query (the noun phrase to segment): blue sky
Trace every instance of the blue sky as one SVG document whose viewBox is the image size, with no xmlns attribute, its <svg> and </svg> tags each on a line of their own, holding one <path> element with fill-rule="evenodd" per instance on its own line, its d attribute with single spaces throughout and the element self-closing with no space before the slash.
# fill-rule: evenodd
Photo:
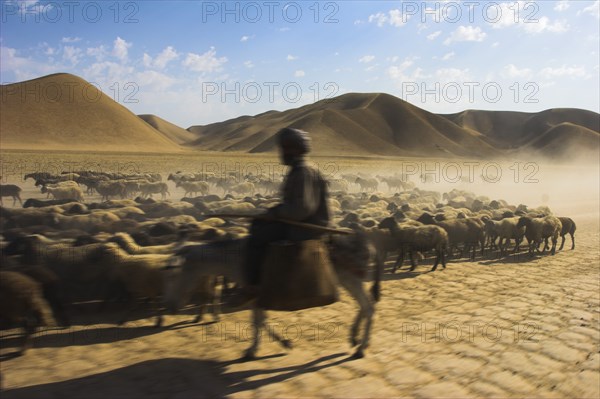
<svg viewBox="0 0 600 399">
<path fill-rule="evenodd" d="M 4 1 L 1 7 L 1 82 L 12 83 L 64 71 L 83 77 L 135 113 L 153 113 L 185 128 L 274 109 L 284 110 L 348 92 L 387 92 L 434 113 L 450 113 L 470 109 L 505 110 L 533 112 L 555 107 L 576 107 L 600 112 L 599 73 L 599 1 L 434 1 L 301 1 L 293 2 L 255 1 L 118 1 Z"/>
</svg>

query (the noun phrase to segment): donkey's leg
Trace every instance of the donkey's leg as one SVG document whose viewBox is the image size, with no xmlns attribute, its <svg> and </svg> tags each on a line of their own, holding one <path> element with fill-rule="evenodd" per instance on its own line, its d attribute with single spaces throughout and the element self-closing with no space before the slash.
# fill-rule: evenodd
<svg viewBox="0 0 600 399">
<path fill-rule="evenodd" d="M 353 274 L 347 271 L 339 271 L 338 276 L 341 284 L 358 303 L 360 308 L 355 320 L 351 328 L 351 342 L 354 346 L 359 341 L 357 340 L 358 330 L 362 319 L 365 319 L 365 325 L 362 340 L 353 356 L 357 358 L 360 358 L 364 356 L 364 350 L 368 347 L 372 320 L 375 308 L 372 300 L 364 289 L 363 286 L 362 280 Z"/>
<path fill-rule="evenodd" d="M 252 312 L 253 334 L 253 341 L 250 347 L 245 352 L 244 358 L 250 360 L 256 358 L 256 354 L 260 341 L 260 334 L 261 330 L 264 326 L 264 322 L 266 317 L 264 310 L 253 306 Z"/>
<path fill-rule="evenodd" d="M 291 349 L 293 345 L 291 341 L 287 339 L 282 338 L 279 334 L 277 334 L 273 328 L 269 328 L 265 327 L 265 328 L 271 339 L 276 341 L 282 346 L 287 349 Z"/>
</svg>

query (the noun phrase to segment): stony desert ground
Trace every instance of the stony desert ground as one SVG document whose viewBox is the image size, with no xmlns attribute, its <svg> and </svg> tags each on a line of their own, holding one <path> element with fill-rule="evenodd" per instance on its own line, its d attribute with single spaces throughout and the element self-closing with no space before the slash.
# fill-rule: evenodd
<svg viewBox="0 0 600 399">
<path fill-rule="evenodd" d="M 114 324 L 120 309 L 110 309 L 92 318 L 83 312 L 73 314 L 73 326 L 67 329 L 41 329 L 35 336 L 32 349 L 20 357 L 11 357 L 16 345 L 16 329 L 0 332 L 1 382 L 2 398 L 65 397 L 146 397 L 150 398 L 227 397 L 517 397 L 599 398 L 600 394 L 600 261 L 597 165 L 588 168 L 548 165 L 539 168 L 538 182 L 526 185 L 511 181 L 476 187 L 483 194 L 533 206 L 548 204 L 558 215 L 571 217 L 577 222 L 576 249 L 570 251 L 570 239 L 558 254 L 530 257 L 524 252 L 500 259 L 488 254 L 473 262 L 451 261 L 446 269 L 430 273 L 427 263 L 410 272 L 384 273 L 382 299 L 377 305 L 370 347 L 364 359 L 353 359 L 348 337 L 349 327 L 358 307 L 344 291 L 338 304 L 291 313 L 270 311 L 268 324 L 294 342 L 294 348 L 288 351 L 265 338 L 256 361 L 244 362 L 239 360 L 250 339 L 250 311 L 227 312 L 214 324 L 209 314 L 200 324 L 191 323 L 192 314 L 169 315 L 163 328 L 153 328 L 153 318 L 143 312 L 121 327 Z M 145 171 L 169 172 L 182 167 L 197 168 L 198 158 L 164 157 L 160 166 L 151 155 L 134 157 L 91 155 L 85 161 L 136 165 Z M 9 170 L 15 182 L 19 165 L 84 162 L 81 154 L 52 154 L 36 158 L 17 153 L 3 154 L 3 177 Z M 349 169 L 373 170 L 398 167 L 394 162 L 339 159 L 337 165 L 339 174 Z M 442 191 L 453 185 L 446 182 L 428 184 L 427 189 Z M 23 183 L 26 195 L 35 193 L 30 183 Z"/>
</svg>

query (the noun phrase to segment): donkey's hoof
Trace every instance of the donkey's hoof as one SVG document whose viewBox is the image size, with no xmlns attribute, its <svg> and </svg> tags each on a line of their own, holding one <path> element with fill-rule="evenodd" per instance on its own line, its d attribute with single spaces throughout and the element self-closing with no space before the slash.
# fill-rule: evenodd
<svg viewBox="0 0 600 399">
<path fill-rule="evenodd" d="M 293 347 L 292 341 L 285 339 L 281 341 L 282 346 L 287 349 L 292 349 Z"/>
<path fill-rule="evenodd" d="M 351 337 L 350 340 L 351 347 L 356 347 L 354 346 L 358 345 L 358 341 L 356 337 Z"/>
<path fill-rule="evenodd" d="M 364 357 L 364 352 L 362 348 L 359 348 L 352 356 L 353 359 L 360 359 Z"/>
<path fill-rule="evenodd" d="M 245 351 L 244 354 L 241 359 L 243 361 L 251 361 L 256 359 L 256 357 L 255 352 L 249 349 Z"/>
</svg>

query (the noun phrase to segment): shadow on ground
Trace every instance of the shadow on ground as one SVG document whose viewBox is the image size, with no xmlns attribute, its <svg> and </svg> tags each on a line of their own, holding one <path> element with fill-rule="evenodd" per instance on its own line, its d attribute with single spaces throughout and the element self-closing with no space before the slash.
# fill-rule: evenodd
<svg viewBox="0 0 600 399">
<path fill-rule="evenodd" d="M 2 398 L 71 397 L 103 398 L 140 397 L 182 397 L 210 397 L 219 398 L 241 392 L 255 390 L 264 386 L 284 381 L 297 376 L 340 365 L 340 364 L 354 360 L 345 353 L 334 353 L 305 363 L 276 368 L 257 368 L 240 371 L 228 372 L 228 367 L 243 360 L 236 360 L 223 362 L 211 360 L 202 360 L 175 358 L 170 358 L 146 361 L 106 372 L 64 381 L 2 391 Z M 282 355 L 272 355 L 257 359 L 261 361 L 267 361 Z"/>
</svg>

